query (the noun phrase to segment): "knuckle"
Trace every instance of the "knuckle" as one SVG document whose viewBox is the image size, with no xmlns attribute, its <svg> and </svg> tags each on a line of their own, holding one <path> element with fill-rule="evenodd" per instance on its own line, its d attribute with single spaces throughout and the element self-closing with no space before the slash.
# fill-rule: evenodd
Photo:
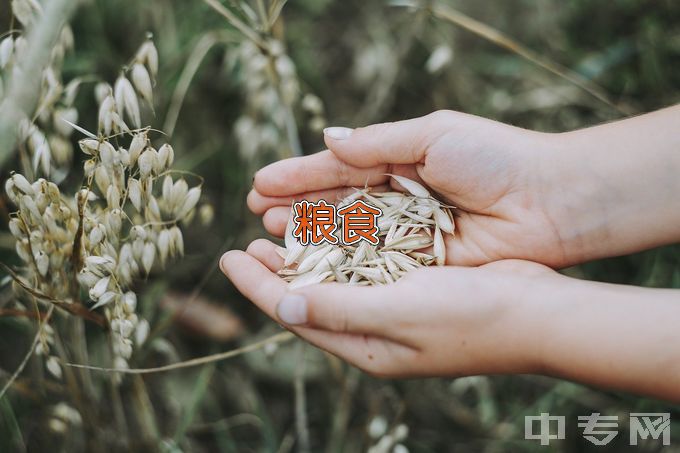
<svg viewBox="0 0 680 453">
<path fill-rule="evenodd" d="M 337 308 L 333 305 L 323 305 L 319 302 L 315 302 L 316 298 L 308 297 L 307 315 L 309 325 L 314 326 L 324 327 L 336 332 L 344 333 L 349 331 L 349 326 L 347 314 L 345 310 L 341 308 Z"/>
<path fill-rule="evenodd" d="M 336 162 L 336 171 L 340 185 L 344 186 L 348 185 L 351 178 L 351 172 L 349 167 L 347 163 L 338 159 Z"/>
<path fill-rule="evenodd" d="M 262 238 L 258 238 L 250 243 L 246 249 L 246 253 L 251 254 L 261 249 L 262 249 L 262 247 L 266 245 L 268 241 L 267 240 Z"/>
<path fill-rule="evenodd" d="M 438 122 L 448 122 L 453 120 L 457 114 L 455 111 L 446 109 L 441 109 L 431 113 L 427 115 L 427 118 L 433 121 Z"/>
<path fill-rule="evenodd" d="M 366 138 L 370 138 L 374 140 L 378 140 L 390 134 L 393 129 L 394 129 L 395 123 L 391 122 L 386 122 L 384 123 L 380 123 L 367 126 L 356 129 L 358 131 L 358 135 Z"/>
</svg>

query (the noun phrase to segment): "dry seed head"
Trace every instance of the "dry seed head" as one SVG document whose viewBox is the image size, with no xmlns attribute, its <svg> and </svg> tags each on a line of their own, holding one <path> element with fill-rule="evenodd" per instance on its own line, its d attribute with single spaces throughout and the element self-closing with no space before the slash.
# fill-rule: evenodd
<svg viewBox="0 0 680 453">
<path fill-rule="evenodd" d="M 93 310 L 100 307 L 107 305 L 111 303 L 115 300 L 118 295 L 119 294 L 114 291 L 107 291 L 99 297 L 96 303 L 90 308 Z"/>
<path fill-rule="evenodd" d="M 132 81 L 134 86 L 145 101 L 149 103 L 149 105 L 153 105 L 153 97 L 151 80 L 149 74 L 147 70 L 143 65 L 139 63 L 135 63 L 132 68 Z"/>
<path fill-rule="evenodd" d="M 121 73 L 114 86 L 114 96 L 118 114 L 122 118 L 126 116 L 128 117 L 135 128 L 141 127 L 141 114 L 138 100 L 133 87 L 129 80 Z"/>
<path fill-rule="evenodd" d="M 114 128 L 113 114 L 116 113 L 116 106 L 114 98 L 110 92 L 104 99 L 100 105 L 99 109 L 98 120 L 98 127 L 99 131 L 103 131 L 107 136 L 111 133 Z"/>
<path fill-rule="evenodd" d="M 0 69 L 4 69 L 9 63 L 13 56 L 14 48 L 14 40 L 12 36 L 8 36 L 0 42 Z"/>
<path fill-rule="evenodd" d="M 147 143 L 147 139 L 146 132 L 141 132 L 134 135 L 129 148 L 130 160 L 130 165 L 135 165 L 141 153 L 145 148 Z"/>
<path fill-rule="evenodd" d="M 58 379 L 61 379 L 62 375 L 62 370 L 58 358 L 54 356 L 50 356 L 45 363 L 47 369 L 52 375 Z"/>
<path fill-rule="evenodd" d="M 138 165 L 139 169 L 141 178 L 145 178 L 151 175 L 153 171 L 155 166 L 157 166 L 157 160 L 156 151 L 152 148 L 148 148 L 139 156 Z"/>
<path fill-rule="evenodd" d="M 128 187 L 128 196 L 133 205 L 138 212 L 141 212 L 142 206 L 142 195 L 143 193 L 141 183 L 137 179 L 130 177 L 128 180 L 127 189 Z"/>
<path fill-rule="evenodd" d="M 100 142 L 95 139 L 86 138 L 88 139 L 81 139 L 79 142 L 79 146 L 82 151 L 86 154 L 91 156 L 96 154 L 97 150 L 98 152 Z"/>
<path fill-rule="evenodd" d="M 16 173 L 12 175 L 11 180 L 15 187 L 26 195 L 34 196 L 35 192 L 32 186 L 24 176 L 20 174 Z"/>
<path fill-rule="evenodd" d="M 152 78 L 155 79 L 158 71 L 159 61 L 158 53 L 156 48 L 151 39 L 148 39 L 139 49 L 137 53 L 135 58 L 138 62 L 146 65 L 149 71 Z"/>
<path fill-rule="evenodd" d="M 146 274 L 150 273 L 155 257 L 156 252 L 156 248 L 153 243 L 149 242 L 144 244 L 141 261 Z"/>
<path fill-rule="evenodd" d="M 141 46 L 135 66 L 130 71 L 131 83 L 123 73 L 113 87 L 104 83 L 96 85 L 95 91 L 99 106 L 98 117 L 100 138 L 76 125 L 77 111 L 71 107 L 81 81 L 73 80 L 64 88 L 61 84 L 59 67 L 54 64 L 74 44 L 70 30 L 64 30 L 53 53 L 53 61 L 42 74 L 38 126 L 25 118 L 21 121 L 19 134 L 30 154 L 34 166 L 47 175 L 53 164 L 70 163 L 73 150 L 67 138 L 75 129 L 88 137 L 79 141 L 79 147 L 89 157 L 82 167 L 87 178 L 87 187 L 76 192 L 75 196 L 62 196 L 54 183 L 41 178 L 32 184 L 21 175 L 12 175 L 4 182 L 9 199 L 18 206 L 19 214 L 10 216 L 9 229 L 16 239 L 16 250 L 25 265 L 22 271 L 29 281 L 38 281 L 36 289 L 67 301 L 73 299 L 73 288 L 64 282 L 69 281 L 76 234 L 82 225 L 83 239 L 80 245 L 85 265 L 77 274 L 77 280 L 89 293 L 95 309 L 105 306 L 104 313 L 114 329 L 111 334 L 115 363 L 125 367 L 132 352 L 131 335 L 139 336 L 142 343 L 149 331 L 148 323 L 135 315 L 136 295 L 128 290 L 134 279 L 149 273 L 159 257 L 163 264 L 171 257 L 184 254 L 183 235 L 178 226 L 193 216 L 200 197 L 200 187 L 190 188 L 182 178 L 175 183 L 170 176 L 163 181 L 162 198 L 158 193 L 161 188 L 152 177 L 171 169 L 175 153 L 170 145 L 164 145 L 157 151 L 150 146 L 146 129 L 135 133 L 129 131 L 124 118 L 137 127 L 141 122 L 137 92 L 151 104 L 152 99 L 150 74 L 155 77 L 158 65 L 156 49 L 150 41 Z M 25 50 L 25 39 L 0 39 L 0 61 L 8 66 L 6 73 L 21 76 L 13 62 Z M 117 150 L 104 135 L 121 132 L 116 138 Z M 18 8 L 35 3 L 35 0 L 14 0 Z M 41 340 L 40 349 L 47 354 L 47 343 Z M 96 193 L 91 190 L 90 178 L 95 179 Z M 126 207 L 128 199 L 138 213 Z"/>
<path fill-rule="evenodd" d="M 181 218 L 187 216 L 194 208 L 197 204 L 200 198 L 201 192 L 200 187 L 193 187 L 188 191 L 186 196 L 183 201 L 180 208 L 177 213 L 177 217 Z"/>
<path fill-rule="evenodd" d="M 172 147 L 168 144 L 164 144 L 158 149 L 159 160 L 163 169 L 170 167 L 174 161 L 174 151 Z"/>
</svg>

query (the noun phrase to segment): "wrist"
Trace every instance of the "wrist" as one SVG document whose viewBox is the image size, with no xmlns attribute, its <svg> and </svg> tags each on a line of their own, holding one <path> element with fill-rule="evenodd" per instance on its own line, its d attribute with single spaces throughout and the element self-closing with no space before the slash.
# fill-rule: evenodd
<svg viewBox="0 0 680 453">
<path fill-rule="evenodd" d="M 544 134 L 544 145 L 536 157 L 538 169 L 535 173 L 535 189 L 540 195 L 543 208 L 559 241 L 559 248 L 562 252 L 561 262 L 557 263 L 557 267 L 564 267 L 607 256 L 610 250 L 615 249 L 610 210 L 626 202 L 620 200 L 606 180 L 607 169 L 593 162 L 590 157 L 596 150 L 584 147 L 584 137 L 580 136 L 581 131 Z"/>
<path fill-rule="evenodd" d="M 677 152 L 680 136 L 673 132 L 680 110 L 675 108 L 600 126 L 557 134 L 546 134 L 544 150 L 538 154 L 537 187 L 543 198 L 543 205 L 561 240 L 567 265 L 604 257 L 633 253 L 680 240 L 680 212 L 677 208 L 677 198 L 680 194 L 680 180 L 676 177 L 680 169 L 680 156 Z"/>
<path fill-rule="evenodd" d="M 544 271 L 535 275 L 525 276 L 520 282 L 513 298 L 513 318 L 511 322 L 521 334 L 519 345 L 519 354 L 515 359 L 521 368 L 521 373 L 531 374 L 552 375 L 554 358 L 556 349 L 552 340 L 554 331 L 562 325 L 560 320 L 564 320 L 569 312 L 570 295 L 574 292 L 580 281 L 565 276 L 552 271 Z"/>
<path fill-rule="evenodd" d="M 494 299 L 500 302 L 501 306 L 494 310 L 496 318 L 487 324 L 493 326 L 492 332 L 485 332 L 481 329 L 481 334 L 487 339 L 486 350 L 490 352 L 489 369 L 483 372 L 506 374 L 543 374 L 548 364 L 548 351 L 544 347 L 544 339 L 550 333 L 546 328 L 546 323 L 553 311 L 561 307 L 548 307 L 547 302 L 552 300 L 555 294 L 559 294 L 569 286 L 571 279 L 555 272 L 547 267 L 534 263 L 516 260 L 509 260 L 492 263 L 485 266 L 498 269 L 499 274 L 486 277 L 494 280 Z"/>
</svg>

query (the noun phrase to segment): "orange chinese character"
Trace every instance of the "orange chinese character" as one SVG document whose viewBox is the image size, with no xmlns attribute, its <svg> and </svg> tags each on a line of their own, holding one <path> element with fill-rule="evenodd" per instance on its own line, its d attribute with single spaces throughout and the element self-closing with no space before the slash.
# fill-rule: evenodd
<svg viewBox="0 0 680 453">
<path fill-rule="evenodd" d="M 379 240 L 377 236 L 378 230 L 376 223 L 377 216 L 383 215 L 380 209 L 371 206 L 360 200 L 358 200 L 353 203 L 339 210 L 338 214 L 343 220 L 343 244 L 348 245 L 355 243 L 363 239 L 374 245 L 378 244 Z"/>
<path fill-rule="evenodd" d="M 336 218 L 336 211 L 335 206 L 327 204 L 323 199 L 317 203 L 313 203 L 303 200 L 294 204 L 294 217 L 295 227 L 293 231 L 293 236 L 297 238 L 301 244 L 305 245 L 310 244 L 317 245 L 325 241 L 335 245 L 339 240 L 332 233 L 337 229 Z"/>
</svg>

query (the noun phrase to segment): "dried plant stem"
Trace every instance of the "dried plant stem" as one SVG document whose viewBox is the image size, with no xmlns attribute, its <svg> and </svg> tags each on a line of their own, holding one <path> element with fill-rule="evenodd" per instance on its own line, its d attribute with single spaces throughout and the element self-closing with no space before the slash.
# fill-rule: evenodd
<svg viewBox="0 0 680 453">
<path fill-rule="evenodd" d="M 260 19 L 262 23 L 263 30 L 265 33 L 269 33 L 270 27 L 270 21 L 268 15 L 267 9 L 265 7 L 263 0 L 257 0 L 257 4 L 258 12 Z"/>
<path fill-rule="evenodd" d="M 550 60 L 542 56 L 496 29 L 482 22 L 476 20 L 451 7 L 438 2 L 428 6 L 417 1 L 409 0 L 400 0 L 394 3 L 400 6 L 407 6 L 417 8 L 428 8 L 435 17 L 446 20 L 487 40 L 498 46 L 518 55 L 530 62 L 566 80 L 623 115 L 629 115 L 636 112 L 629 106 L 617 104 L 609 97 L 603 89 L 581 75 L 560 64 Z"/>
<path fill-rule="evenodd" d="M 218 13 L 227 19 L 231 24 L 259 47 L 264 49 L 268 46 L 261 38 L 254 30 L 241 20 L 228 9 L 216 0 L 205 0 L 203 1 Z"/>
<path fill-rule="evenodd" d="M 63 377 L 69 392 L 72 396 L 74 405 L 82 415 L 85 422 L 83 425 L 85 429 L 87 442 L 87 450 L 93 452 L 99 452 L 103 451 L 101 442 L 99 440 L 100 431 L 98 424 L 96 401 L 88 395 L 84 395 L 81 391 L 81 386 L 72 369 L 63 369 Z M 55 332 L 54 339 L 54 347 L 61 363 L 65 363 L 69 360 L 66 345 L 62 336 Z"/>
<path fill-rule="evenodd" d="M 291 151 L 292 156 L 283 156 L 287 157 L 302 156 L 303 154 L 301 144 L 300 144 L 298 128 L 291 106 L 284 102 L 285 107 L 286 111 L 286 131 Z"/>
<path fill-rule="evenodd" d="M 294 379 L 295 409 L 295 414 L 298 450 L 299 453 L 307 453 L 311 451 L 310 446 L 310 439 L 307 414 L 305 387 L 305 357 L 306 343 L 302 342 L 298 342 L 296 346 L 296 360 L 297 364 Z"/>
<path fill-rule="evenodd" d="M 139 376 L 135 376 L 132 381 L 133 404 L 135 408 L 135 416 L 136 424 L 142 433 L 145 442 L 152 443 L 154 439 L 158 439 L 159 433 L 154 408 L 146 388 L 143 378 Z"/>
<path fill-rule="evenodd" d="M 329 453 L 342 451 L 346 448 L 345 441 L 347 437 L 347 429 L 354 395 L 359 383 L 361 374 L 359 370 L 353 367 L 347 367 L 344 378 L 343 384 L 340 390 L 337 404 L 335 407 L 330 438 L 325 451 Z"/>
<path fill-rule="evenodd" d="M 296 337 L 291 332 L 283 332 L 243 347 L 228 351 L 188 360 L 164 366 L 148 368 L 137 368 L 123 369 L 99 367 L 89 365 L 70 363 L 64 364 L 69 367 L 82 368 L 105 372 L 116 372 L 126 374 L 147 374 L 168 371 L 196 366 L 228 359 L 237 356 L 260 349 L 269 344 L 286 342 Z"/>
<path fill-rule="evenodd" d="M 62 29 L 78 4 L 78 0 L 52 0 L 46 4 L 44 11 L 29 33 L 26 53 L 24 59 L 19 63 L 22 77 L 10 79 L 10 85 L 7 95 L 0 106 L 0 169 L 11 155 L 16 142 L 18 125 L 21 119 L 25 117 L 31 117 L 36 104 L 43 70 L 48 63 L 52 49 Z"/>
<path fill-rule="evenodd" d="M 86 307 L 78 303 L 72 303 L 54 298 L 34 289 L 31 285 L 27 283 L 20 277 L 9 267 L 3 263 L 0 263 L 0 265 L 12 278 L 17 284 L 34 297 L 39 300 L 43 300 L 52 304 L 52 306 L 56 306 L 74 315 L 95 323 L 101 327 L 106 327 L 107 323 L 105 318 L 100 314 L 87 309 Z"/>
<path fill-rule="evenodd" d="M 74 358 L 80 362 L 89 362 L 89 356 L 85 333 L 84 319 L 77 317 L 70 317 L 65 321 L 69 329 L 68 338 L 73 354 Z M 94 384 L 92 380 L 92 376 L 89 370 L 79 370 L 78 376 L 83 392 L 89 401 L 96 401 L 96 394 Z"/>
<path fill-rule="evenodd" d="M 4 395 L 21 373 L 25 367 L 33 353 L 40 339 L 42 328 L 42 326 L 48 322 L 54 310 L 54 305 L 50 305 L 47 311 L 41 321 L 38 330 L 35 335 L 31 345 L 18 367 L 8 380 L 0 391 L 0 399 L 2 399 Z"/>
<path fill-rule="evenodd" d="M 299 129 L 295 117 L 292 106 L 283 93 L 281 79 L 276 69 L 276 60 L 270 51 L 264 53 L 268 60 L 268 75 L 284 109 L 286 134 L 290 148 L 288 155 L 280 156 L 283 158 L 298 156 L 302 156 L 303 153 L 299 137 Z"/>
<path fill-rule="evenodd" d="M 363 105 L 357 114 L 355 120 L 357 124 L 370 124 L 383 117 L 394 102 L 397 91 L 395 87 L 404 73 L 401 69 L 402 64 L 420 35 L 423 27 L 427 20 L 428 12 L 424 10 L 416 14 L 409 28 L 399 35 L 399 41 L 395 43 L 396 65 L 392 68 L 387 65 L 386 69 L 391 69 L 373 84 L 367 95 Z M 382 27 L 381 32 L 388 34 L 387 24 L 381 24 Z"/>
</svg>

